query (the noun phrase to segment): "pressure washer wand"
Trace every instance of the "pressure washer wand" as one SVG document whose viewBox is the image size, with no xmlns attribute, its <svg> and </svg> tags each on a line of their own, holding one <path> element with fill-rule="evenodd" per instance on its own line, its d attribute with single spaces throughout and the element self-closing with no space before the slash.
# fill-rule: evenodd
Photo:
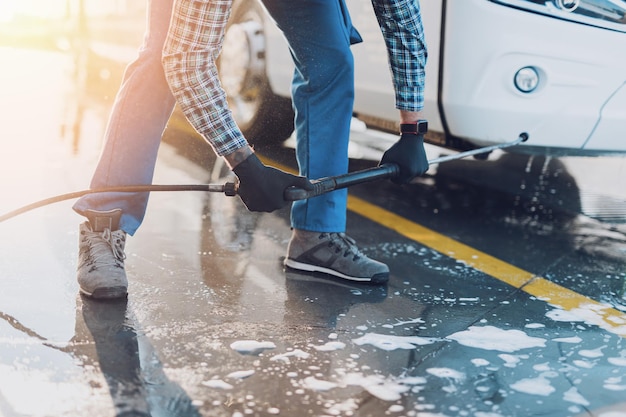
<svg viewBox="0 0 626 417">
<path fill-rule="evenodd" d="M 285 190 L 285 200 L 290 201 L 302 200 L 321 195 L 328 192 L 379 179 L 392 178 L 398 175 L 399 171 L 399 167 L 395 164 L 384 164 L 379 166 L 332 177 L 328 177 L 313 181 L 313 190 L 306 190 L 301 188 L 291 187 Z M 461 159 L 470 156 L 487 153 L 499 149 L 503 149 L 517 145 L 528 140 L 528 133 L 522 132 L 517 139 L 513 141 L 470 150 L 454 154 L 441 157 L 428 161 L 429 166 L 449 161 Z"/>
<path fill-rule="evenodd" d="M 63 201 L 82 197 L 89 194 L 113 192 L 123 192 L 128 193 L 166 191 L 192 191 L 219 192 L 229 196 L 236 196 L 239 188 L 237 183 L 228 182 L 224 184 L 161 185 L 144 185 L 117 186 L 91 189 L 63 194 L 35 202 L 0 216 L 0 223 L 24 213 L 44 206 Z M 362 183 L 368 182 L 380 179 L 391 178 L 398 175 L 399 169 L 396 164 L 385 164 L 380 166 L 353 172 L 342 175 L 312 181 L 314 188 L 309 190 L 293 187 L 285 190 L 285 200 L 293 201 L 306 199 L 339 189 Z M 429 161 L 429 165 L 433 165 L 448 161 L 460 159 L 470 156 L 489 152 L 517 145 L 528 140 L 528 134 L 524 132 L 514 141 L 498 144 L 441 157 Z"/>
</svg>

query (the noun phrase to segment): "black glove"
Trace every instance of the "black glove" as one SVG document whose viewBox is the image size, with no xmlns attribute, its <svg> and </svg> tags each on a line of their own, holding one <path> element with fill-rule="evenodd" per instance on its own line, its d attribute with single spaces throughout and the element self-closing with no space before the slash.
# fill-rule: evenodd
<svg viewBox="0 0 626 417">
<path fill-rule="evenodd" d="M 429 166 L 424 147 L 424 138 L 422 134 L 406 133 L 402 133 L 399 140 L 386 151 L 383 155 L 380 164 L 392 163 L 399 166 L 399 174 L 391 179 L 395 184 L 405 184 L 411 181 L 415 177 L 423 174 L 427 171 Z"/>
<path fill-rule="evenodd" d="M 293 175 L 269 166 L 264 165 L 255 154 L 251 154 L 248 158 L 234 167 L 233 171 L 239 179 L 238 195 L 246 206 L 250 211 L 271 212 L 283 207 L 289 203 L 284 197 L 284 192 L 288 187 L 293 186 L 307 190 L 311 190 L 313 186 L 306 178 Z"/>
</svg>

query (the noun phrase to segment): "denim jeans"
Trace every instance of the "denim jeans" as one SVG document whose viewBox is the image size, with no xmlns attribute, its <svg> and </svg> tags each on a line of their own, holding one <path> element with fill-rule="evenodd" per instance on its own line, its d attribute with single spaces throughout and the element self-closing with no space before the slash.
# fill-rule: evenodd
<svg viewBox="0 0 626 417">
<path fill-rule="evenodd" d="M 362 40 L 352 25 L 344 0 L 329 1 L 325 0 L 300 1 L 286 0 L 264 0 L 264 4 L 286 37 L 296 67 L 292 84 L 292 97 L 295 110 L 296 153 L 301 175 L 311 179 L 346 174 L 348 167 L 348 145 L 354 97 L 354 65 L 350 45 Z M 342 189 L 313 198 L 294 202 L 291 211 L 291 226 L 298 229 L 323 232 L 344 232 L 346 224 L 347 189 Z"/>
<path fill-rule="evenodd" d="M 175 101 L 167 83 L 161 62 L 162 50 L 168 30 L 172 7 L 174 0 L 148 0 L 147 26 L 143 44 L 139 50 L 138 57 L 127 67 L 108 122 L 103 149 L 91 181 L 91 188 L 125 185 L 151 184 L 161 138 L 175 105 Z M 148 193 L 100 193 L 87 195 L 78 200 L 73 207 L 76 212 L 83 215 L 86 209 L 103 211 L 121 208 L 122 212 L 120 228 L 131 235 L 135 233 L 143 220 L 148 200 Z"/>
<path fill-rule="evenodd" d="M 347 148 L 354 95 L 353 62 L 349 44 L 361 40 L 352 26 L 343 0 L 302 0 L 265 0 L 265 5 L 287 38 L 295 65 L 292 93 L 296 115 L 295 122 L 297 138 L 296 152 L 301 174 L 312 179 L 343 174 L 348 168 Z M 110 186 L 151 183 L 162 135 L 175 103 L 164 75 L 161 59 L 163 46 L 167 35 L 174 0 L 149 0 L 146 37 L 137 57 L 127 68 L 110 117 L 105 135 L 105 144 L 91 183 L 91 188 Z M 341 232 L 345 230 L 347 190 L 339 190 L 312 199 L 295 202 L 292 207 L 291 221 L 292 227 L 313 231 Z M 121 229 L 132 235 L 139 227 L 144 217 L 148 200 L 148 193 L 103 193 L 87 195 L 76 202 L 74 210 L 83 215 L 87 209 L 100 210 L 122 209 Z"/>
</svg>

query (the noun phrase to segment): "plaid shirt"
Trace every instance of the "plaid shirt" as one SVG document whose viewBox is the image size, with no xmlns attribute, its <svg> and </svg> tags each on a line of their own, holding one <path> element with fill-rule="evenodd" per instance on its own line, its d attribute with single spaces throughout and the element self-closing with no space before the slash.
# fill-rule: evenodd
<svg viewBox="0 0 626 417">
<path fill-rule="evenodd" d="M 164 50 L 163 60 L 166 76 L 178 103 L 191 124 L 210 143 L 217 155 L 222 156 L 247 145 L 247 141 L 236 124 L 228 107 L 225 93 L 221 86 L 215 62 L 221 49 L 224 32 L 233 0 L 176 0 L 173 15 Z M 416 111 L 423 109 L 424 71 L 427 55 L 418 0 L 371 0 L 387 46 L 396 96 L 396 107 L 401 110 Z"/>
<path fill-rule="evenodd" d="M 232 0 L 176 0 L 174 4 L 173 14 L 163 53 L 164 68 L 171 89 L 181 109 L 193 127 L 208 141 L 219 156 L 231 153 L 247 144 L 246 140 L 236 124 L 228 107 L 225 93 L 220 84 L 217 68 L 215 63 L 221 49 L 225 27 L 230 13 Z"/>
<path fill-rule="evenodd" d="M 396 108 L 408 111 L 418 111 L 423 109 L 424 102 L 425 68 L 427 57 L 427 52 L 419 4 L 419 0 L 372 0 L 377 19 L 387 46 L 388 55 L 393 78 L 396 100 Z"/>
</svg>

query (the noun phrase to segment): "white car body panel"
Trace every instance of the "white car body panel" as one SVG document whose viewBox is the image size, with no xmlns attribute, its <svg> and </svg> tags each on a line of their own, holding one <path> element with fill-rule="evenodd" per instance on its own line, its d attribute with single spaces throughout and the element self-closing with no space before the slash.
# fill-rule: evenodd
<svg viewBox="0 0 626 417">
<path fill-rule="evenodd" d="M 527 145 L 541 152 L 556 150 L 566 153 L 626 152 L 626 52 L 626 33 L 595 27 L 525 11 L 484 0 L 421 0 L 421 6 L 428 52 L 424 115 L 429 121 L 429 131 L 447 138 L 459 138 L 477 146 L 513 141 L 522 131 L 531 134 Z M 398 113 L 394 105 L 394 95 L 384 42 L 370 3 L 359 0 L 347 0 L 353 23 L 364 39 L 364 43 L 354 45 L 356 94 L 354 110 L 357 114 L 380 119 L 390 124 L 397 123 Z M 293 65 L 283 37 L 272 23 L 266 26 L 267 44 L 267 73 L 273 92 L 289 97 Z M 541 76 L 538 88 L 533 93 L 522 93 L 515 88 L 513 78 L 517 70 L 528 65 L 536 68 Z"/>
</svg>

